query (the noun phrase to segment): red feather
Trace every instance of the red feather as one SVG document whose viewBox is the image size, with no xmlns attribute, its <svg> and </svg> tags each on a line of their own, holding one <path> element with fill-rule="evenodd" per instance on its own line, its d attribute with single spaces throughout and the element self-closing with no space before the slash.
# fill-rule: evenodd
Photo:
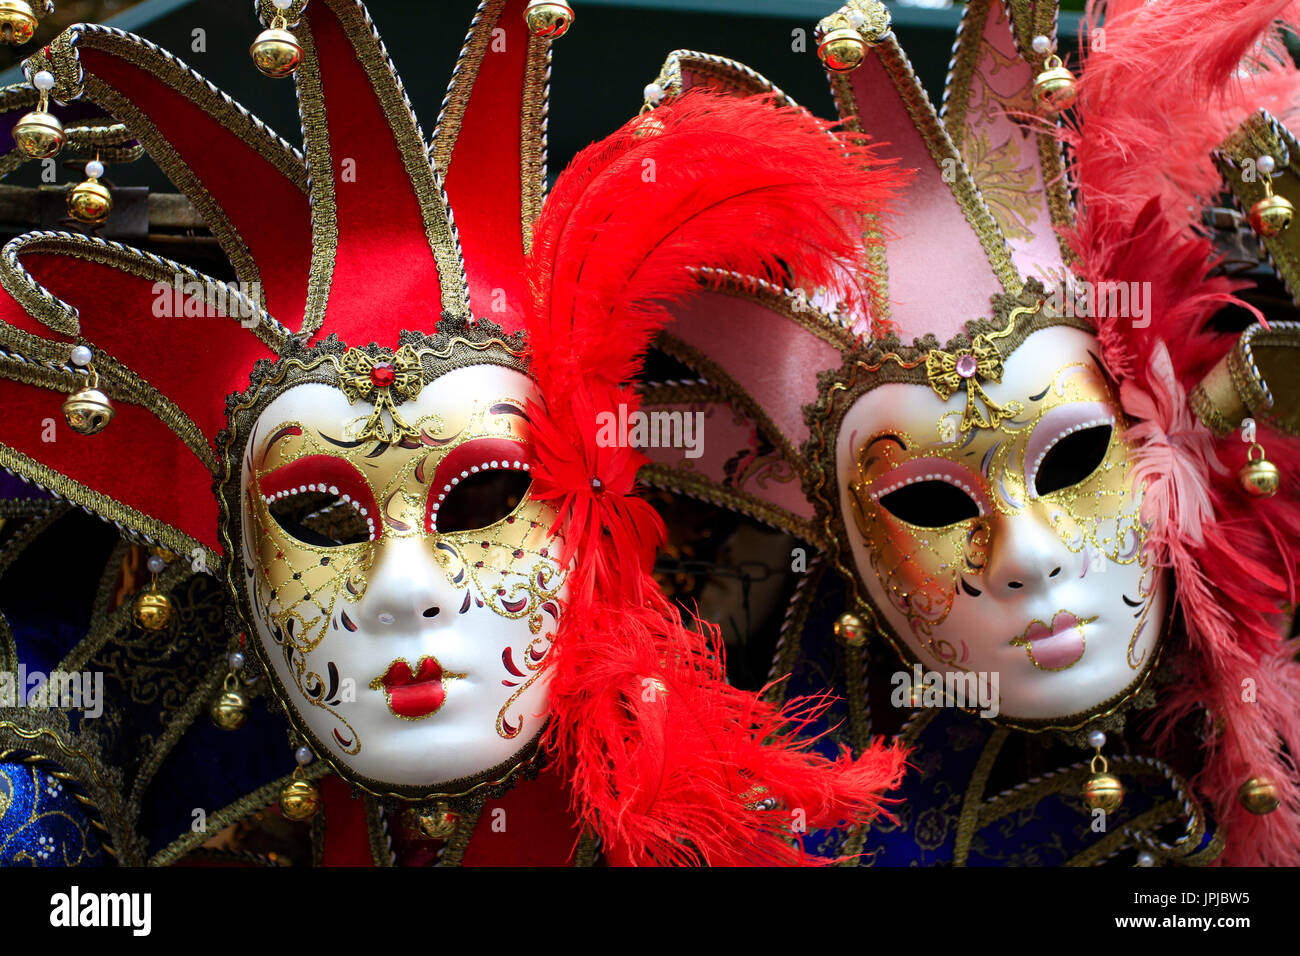
<svg viewBox="0 0 1300 956">
<path fill-rule="evenodd" d="M 659 590 L 648 569 L 664 528 L 633 487 L 641 453 L 601 441 L 597 416 L 639 406 L 630 384 L 651 338 L 670 318 L 665 306 L 698 290 L 695 269 L 712 268 L 787 285 L 827 288 L 851 309 L 863 305 L 868 259 L 860 216 L 880 213 L 903 179 L 895 167 L 802 110 L 776 106 L 767 98 L 736 98 L 696 90 L 656 109 L 579 154 L 559 178 L 537 223 L 528 266 L 533 294 L 529 319 L 530 368 L 543 400 L 530 409 L 535 439 L 534 496 L 555 503 L 571 577 L 552 659 L 551 714 L 545 741 L 572 774 L 575 807 L 587 825 L 641 863 L 826 862 L 805 856 L 792 840 L 791 815 L 799 812 L 809 828 L 865 821 L 881 809 L 881 792 L 899 782 L 903 752 L 877 744 L 856 760 L 845 754 L 834 762 L 810 751 L 811 741 L 795 739 L 829 704 L 823 699 L 794 701 L 783 711 L 726 683 L 721 642 L 711 624 L 689 629 Z M 757 807 L 769 795 L 782 810 Z"/>
</svg>

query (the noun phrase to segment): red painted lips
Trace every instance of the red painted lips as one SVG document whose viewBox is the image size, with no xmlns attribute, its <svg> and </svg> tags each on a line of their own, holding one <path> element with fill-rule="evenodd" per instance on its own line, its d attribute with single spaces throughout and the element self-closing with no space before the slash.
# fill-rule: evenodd
<svg viewBox="0 0 1300 956">
<path fill-rule="evenodd" d="M 419 719 L 429 716 L 441 708 L 446 698 L 444 679 L 463 678 L 463 674 L 444 673 L 440 664 L 434 657 L 425 657 L 420 660 L 414 674 L 408 662 L 400 659 L 393 662 L 385 674 L 371 682 L 372 689 L 383 689 L 391 712 L 396 716 L 408 719 Z"/>
</svg>

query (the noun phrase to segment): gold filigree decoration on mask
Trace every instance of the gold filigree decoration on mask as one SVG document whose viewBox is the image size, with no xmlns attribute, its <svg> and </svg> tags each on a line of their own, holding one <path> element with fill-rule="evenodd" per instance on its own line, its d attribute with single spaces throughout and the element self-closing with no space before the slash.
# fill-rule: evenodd
<svg viewBox="0 0 1300 956">
<path fill-rule="evenodd" d="M 964 433 L 974 428 L 996 429 L 1004 419 L 1013 418 L 1023 411 L 1023 405 L 1015 400 L 999 406 L 983 389 L 981 381 L 1001 383 L 1003 371 L 1003 357 L 992 340 L 1002 338 L 1010 334 L 1020 316 L 1034 314 L 1043 306 L 1040 301 L 1035 307 L 1020 307 L 1012 310 L 1005 328 L 996 332 L 982 333 L 975 336 L 969 349 L 958 352 L 948 352 L 941 349 L 931 349 L 926 359 L 926 370 L 931 388 L 946 402 L 963 385 L 967 394 L 967 404 L 960 423 L 960 430 Z"/>
<path fill-rule="evenodd" d="M 354 438 L 359 441 L 374 440 L 387 443 L 418 437 L 418 430 L 406 422 L 397 411 L 397 405 L 417 398 L 423 386 L 423 373 L 419 352 L 409 344 L 401 346 L 395 354 L 386 350 L 375 357 L 358 348 L 347 349 L 339 364 L 339 386 L 351 405 L 362 399 L 373 404 L 373 410 L 366 423 Z M 391 428 L 385 423 L 383 414 L 386 410 L 392 422 Z"/>
</svg>

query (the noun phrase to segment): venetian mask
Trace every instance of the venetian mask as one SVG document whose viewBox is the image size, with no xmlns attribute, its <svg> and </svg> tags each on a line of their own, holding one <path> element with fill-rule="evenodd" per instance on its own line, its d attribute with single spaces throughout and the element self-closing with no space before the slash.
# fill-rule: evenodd
<svg viewBox="0 0 1300 956">
<path fill-rule="evenodd" d="M 1000 331 L 991 329 L 959 346 L 884 357 L 873 369 L 887 380 L 861 393 L 844 411 L 834 449 L 840 511 L 859 586 L 891 638 L 926 670 L 996 675 L 1001 718 L 1030 726 L 1077 726 L 1118 706 L 1138 689 L 1152 665 L 1164 621 L 1163 574 L 1146 555 L 1141 490 L 1134 481 L 1123 415 L 1098 358 L 1097 339 L 1081 328 L 1030 322 L 1013 351 L 1008 345 L 1016 320 L 1033 312 L 1025 307 Z M 907 372 L 929 380 L 906 381 Z"/>
<path fill-rule="evenodd" d="M 554 509 L 529 499 L 530 437 L 526 406 L 534 390 L 509 342 L 442 337 L 408 342 L 394 354 L 377 349 L 343 351 L 333 344 L 273 365 L 235 410 L 227 496 L 242 613 L 277 695 L 300 733 L 348 779 L 374 792 L 416 797 L 450 793 L 503 779 L 527 759 L 546 720 L 548 695 L 544 665 L 560 612 L 566 574 L 552 556 Z"/>
</svg>

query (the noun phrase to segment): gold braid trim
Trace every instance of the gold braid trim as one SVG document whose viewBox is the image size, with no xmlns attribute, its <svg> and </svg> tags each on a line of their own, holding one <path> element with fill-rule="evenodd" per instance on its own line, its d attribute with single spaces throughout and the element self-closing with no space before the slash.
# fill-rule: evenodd
<svg viewBox="0 0 1300 956">
<path fill-rule="evenodd" d="M 784 705 L 788 694 L 787 677 L 793 672 L 800 651 L 802 634 L 825 569 L 820 555 L 816 555 L 805 573 L 799 577 L 794 594 L 784 616 L 767 679 L 772 685 L 764 696 L 765 700 L 777 707 Z M 851 724 L 853 694 L 845 689 L 850 703 Z M 857 735 L 850 732 L 855 748 L 859 746 Z"/>
<path fill-rule="evenodd" d="M 547 119 L 551 65 L 551 42 L 549 38 L 530 35 L 526 60 L 520 123 L 521 142 L 520 171 L 521 193 L 521 233 L 524 255 L 531 254 L 534 226 L 541 213 L 547 186 Z"/>
<path fill-rule="evenodd" d="M 338 223 L 331 150 L 322 87 L 313 36 L 305 24 L 299 26 L 295 34 L 303 49 L 303 63 L 295 73 L 311 200 L 312 253 L 305 310 L 299 334 L 308 337 L 316 332 L 323 324 L 332 283 L 338 239 Z"/>
<path fill-rule="evenodd" d="M 150 544 L 158 544 L 179 555 L 192 555 L 197 551 L 202 552 L 210 568 L 220 568 L 222 561 L 221 556 L 175 528 L 63 475 L 8 446 L 0 445 L 0 467 L 59 497 L 79 506 L 116 526 L 125 534 L 135 536 Z"/>
<path fill-rule="evenodd" d="M 821 546 L 816 537 L 811 523 L 750 493 L 721 485 L 704 476 L 667 465 L 653 463 L 642 466 L 637 475 L 638 480 L 656 488 L 684 495 L 746 515 L 768 526 Z"/>
<path fill-rule="evenodd" d="M 445 95 L 433 134 L 430 152 L 434 167 L 440 177 L 446 177 L 475 81 L 506 0 L 484 0 L 479 6 L 471 22 Z"/>
<path fill-rule="evenodd" d="M 388 818 L 381 803 L 369 795 L 363 798 L 369 846 L 373 864 L 377 867 L 391 867 L 395 865 L 395 858 L 388 823 Z"/>
<path fill-rule="evenodd" d="M 66 101 L 82 97 L 101 106 L 125 123 L 171 180 L 188 196 L 208 224 L 233 266 L 238 279 L 255 292 L 258 307 L 262 309 L 260 272 L 245 242 L 207 189 L 146 115 L 131 100 L 99 78 L 84 71 L 77 48 L 82 44 L 108 52 L 147 72 L 192 101 L 222 126 L 227 128 L 284 174 L 289 188 L 308 189 L 300 155 L 257 118 L 178 59 L 147 41 L 115 29 L 92 24 L 80 24 L 62 33 L 46 49 L 23 63 L 29 77 L 38 69 L 49 69 L 57 79 L 53 97 Z"/>
<path fill-rule="evenodd" d="M 464 269 L 459 248 L 453 232 L 447 200 L 430 160 L 422 133 L 400 80 L 367 12 L 356 0 L 320 0 L 333 10 L 369 77 L 374 91 L 386 116 L 421 208 L 428 242 L 438 270 L 443 310 L 456 314 L 467 314 L 469 310 Z M 304 128 L 304 143 L 309 131 Z"/>
<path fill-rule="evenodd" d="M 35 232 L 19 237 L 5 246 L 0 261 L 0 284 L 30 315 L 55 330 L 80 337 L 78 310 L 43 288 L 20 264 L 23 253 L 42 253 L 72 256 L 85 261 L 106 265 L 146 281 L 170 285 L 179 279 L 202 284 L 207 299 L 212 300 L 217 289 L 223 297 L 236 296 L 253 312 L 258 324 L 252 331 L 268 348 L 277 349 L 284 341 L 285 331 L 241 294 L 230 291 L 226 285 L 178 263 L 115 242 L 64 233 Z M 211 473 L 216 474 L 220 465 L 208 439 L 188 415 L 134 371 L 82 338 L 94 350 L 102 389 L 111 396 L 145 406 L 185 443 Z M 0 343 L 28 349 L 47 361 L 66 361 L 70 347 L 65 343 L 55 343 L 5 325 L 0 325 Z M 62 371 L 75 375 L 74 390 L 86 373 L 66 366 L 40 382 L 28 382 L 57 388 Z"/>
<path fill-rule="evenodd" d="M 200 846 L 215 834 L 276 802 L 282 789 L 295 777 L 293 772 L 268 783 L 241 797 L 207 817 L 207 828 L 199 832 L 188 831 L 148 859 L 147 866 L 168 866 L 178 861 L 192 850 Z M 320 760 L 301 768 L 300 778 L 315 782 L 329 772 L 329 767 Z"/>
<path fill-rule="evenodd" d="M 973 771 L 963 798 L 954 844 L 954 866 L 964 867 L 969 856 L 970 848 L 976 829 L 984 790 L 997 758 L 1010 732 L 1006 727 L 997 727 L 989 737 Z"/>
<path fill-rule="evenodd" d="M 668 95 L 679 95 L 683 92 L 684 72 L 692 72 L 708 78 L 729 91 L 748 95 L 769 94 L 774 96 L 776 105 L 795 107 L 799 106 L 791 97 L 761 74 L 736 60 L 688 49 L 679 49 L 671 52 L 666 59 L 656 81 Z"/>
</svg>

